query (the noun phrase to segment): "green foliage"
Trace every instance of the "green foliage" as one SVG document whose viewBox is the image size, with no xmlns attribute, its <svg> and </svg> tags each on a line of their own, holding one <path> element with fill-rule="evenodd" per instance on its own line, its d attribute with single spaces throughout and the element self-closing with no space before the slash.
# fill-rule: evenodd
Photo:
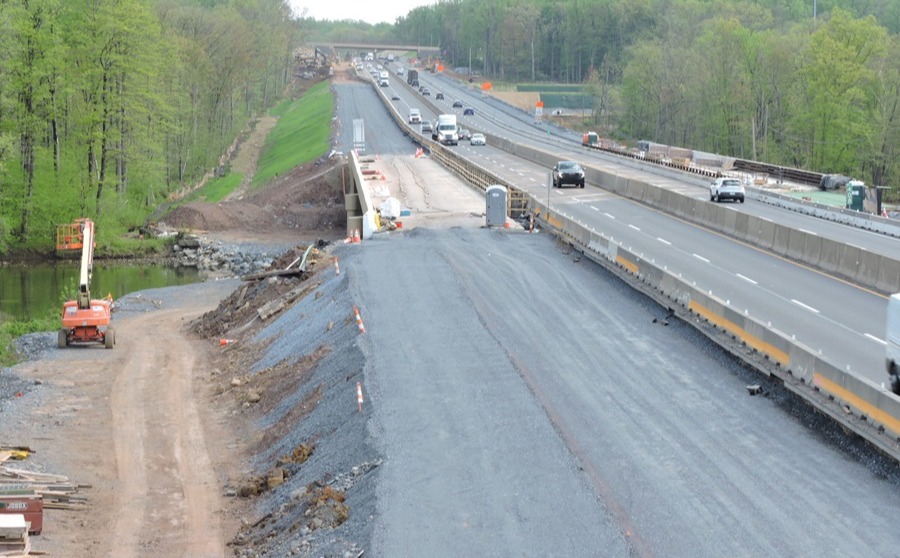
<svg viewBox="0 0 900 558">
<path fill-rule="evenodd" d="M 276 127 L 269 133 L 261 154 L 257 173 L 252 183 L 257 186 L 297 166 L 314 160 L 327 153 L 330 147 L 331 122 L 334 111 L 334 99 L 328 81 L 323 81 L 308 90 L 302 97 L 288 105 L 282 103 L 276 110 L 280 117 Z"/>
<path fill-rule="evenodd" d="M 585 87 L 578 85 L 556 84 L 548 83 L 546 84 L 520 84 L 516 85 L 516 90 L 520 92 L 574 93 L 581 93 Z"/>
<path fill-rule="evenodd" d="M 298 28 L 281 0 L 193 2 L 167 0 L 5 0 L 0 21 L 0 165 L 0 252 L 9 244 L 14 248 L 48 250 L 54 226 L 84 216 L 95 219 L 102 242 L 138 226 L 172 193 L 197 181 L 210 169 L 250 118 L 273 105 L 286 89 L 291 53 L 298 42 Z"/>
</svg>

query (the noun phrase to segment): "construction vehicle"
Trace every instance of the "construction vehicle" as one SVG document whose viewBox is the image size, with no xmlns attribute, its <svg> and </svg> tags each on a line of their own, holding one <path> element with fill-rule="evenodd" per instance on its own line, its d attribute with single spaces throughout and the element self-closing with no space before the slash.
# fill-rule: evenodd
<svg viewBox="0 0 900 558">
<path fill-rule="evenodd" d="M 57 230 L 57 252 L 81 250 L 81 260 L 79 286 L 76 300 L 65 302 L 62 311 L 62 326 L 58 334 L 58 348 L 64 348 L 73 344 L 100 343 L 108 349 L 112 349 L 115 343 L 115 330 L 110 326 L 112 299 L 111 294 L 102 299 L 91 299 L 89 288 L 92 272 L 94 241 L 94 224 L 90 219 L 82 218 L 71 224 L 58 225 Z"/>
</svg>

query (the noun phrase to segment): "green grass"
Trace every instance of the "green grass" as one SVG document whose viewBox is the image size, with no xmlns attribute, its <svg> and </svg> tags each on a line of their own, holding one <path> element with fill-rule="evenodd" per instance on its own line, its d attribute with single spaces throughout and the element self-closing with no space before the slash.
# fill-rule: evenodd
<svg viewBox="0 0 900 558">
<path fill-rule="evenodd" d="M 60 324 L 60 318 L 55 314 L 44 318 L 35 319 L 27 321 L 17 321 L 0 323 L 0 367 L 4 367 L 9 366 L 17 362 L 16 356 L 13 350 L 13 341 L 18 337 L 30 333 L 53 331 L 59 330 Z"/>
<path fill-rule="evenodd" d="M 232 192 L 239 187 L 243 178 L 242 174 L 229 171 L 225 176 L 212 178 L 200 189 L 190 194 L 182 203 L 199 200 L 211 203 L 216 203 L 222 201 Z"/>
<path fill-rule="evenodd" d="M 295 101 L 287 101 L 280 104 L 272 110 L 272 114 L 279 117 L 276 127 L 269 133 L 260 156 L 257 172 L 252 181 L 252 186 L 258 186 L 298 166 L 316 159 L 327 153 L 330 149 L 331 123 L 334 110 L 334 101 L 329 82 L 323 81 L 310 89 L 300 98 Z"/>
</svg>

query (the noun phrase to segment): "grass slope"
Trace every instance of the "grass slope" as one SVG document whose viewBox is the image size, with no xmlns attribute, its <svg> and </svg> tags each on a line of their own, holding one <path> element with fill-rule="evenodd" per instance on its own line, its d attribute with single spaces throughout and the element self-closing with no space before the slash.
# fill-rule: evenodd
<svg viewBox="0 0 900 558">
<path fill-rule="evenodd" d="M 331 127 L 332 116 L 334 112 L 334 99 L 328 81 L 323 81 L 308 90 L 299 100 L 282 102 L 271 113 L 279 117 L 278 123 L 266 139 L 258 164 L 258 170 L 252 181 L 252 186 L 259 186 L 276 177 L 298 166 L 316 159 L 327 153 L 330 149 Z"/>
</svg>

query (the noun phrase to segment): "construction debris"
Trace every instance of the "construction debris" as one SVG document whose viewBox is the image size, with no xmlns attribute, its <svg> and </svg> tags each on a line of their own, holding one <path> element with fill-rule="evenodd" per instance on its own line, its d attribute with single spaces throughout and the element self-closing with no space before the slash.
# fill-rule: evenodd
<svg viewBox="0 0 900 558">
<path fill-rule="evenodd" d="M 79 489 L 90 488 L 90 485 L 73 484 L 64 476 L 4 467 L 0 467 L 0 495 L 15 493 L 17 496 L 31 493 L 42 498 L 44 509 L 67 509 L 74 510 L 87 509 L 87 497 L 76 494 Z"/>
</svg>

